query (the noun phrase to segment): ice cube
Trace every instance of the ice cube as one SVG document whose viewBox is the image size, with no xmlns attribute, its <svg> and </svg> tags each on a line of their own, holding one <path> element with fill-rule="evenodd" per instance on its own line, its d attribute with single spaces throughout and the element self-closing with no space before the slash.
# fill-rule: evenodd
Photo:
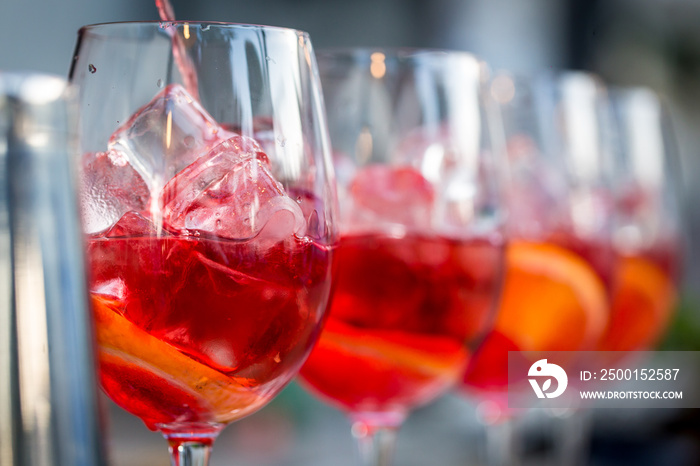
<svg viewBox="0 0 700 466">
<path fill-rule="evenodd" d="M 439 183 L 445 175 L 450 173 L 463 164 L 466 143 L 461 140 L 460 134 L 452 130 L 450 126 L 442 124 L 436 127 L 418 127 L 408 132 L 399 142 L 394 152 L 393 160 L 401 160 L 404 164 L 419 167 L 422 175 L 433 183 Z"/>
<path fill-rule="evenodd" d="M 510 143 L 509 181 L 504 188 L 504 198 L 508 211 L 508 224 L 510 233 L 515 237 L 524 238 L 540 238 L 548 232 L 558 229 L 568 218 L 566 207 L 570 195 L 570 191 L 565 179 L 560 174 L 558 169 L 547 162 L 527 140 L 522 138 L 514 138 Z"/>
<path fill-rule="evenodd" d="M 317 239 L 326 238 L 329 233 L 326 216 L 326 212 L 325 207 L 321 199 L 312 192 L 303 188 L 293 187 L 288 190 L 289 197 L 298 203 L 306 220 L 306 235 L 312 238 Z"/>
<path fill-rule="evenodd" d="M 270 173 L 268 160 L 255 140 L 242 136 L 235 136 L 223 142 L 175 176 L 163 189 L 162 201 L 166 226 L 176 231 L 188 230 L 209 233 L 222 238 L 233 239 L 249 239 L 257 236 L 268 241 L 277 241 L 295 234 L 304 235 L 306 223 L 299 204 L 287 196 L 281 184 L 276 181 Z"/>
<path fill-rule="evenodd" d="M 109 238 L 145 236 L 153 236 L 157 234 L 157 230 L 154 223 L 139 212 L 129 211 L 122 216 L 107 232 L 105 236 Z"/>
<path fill-rule="evenodd" d="M 89 153 L 84 155 L 81 173 L 80 197 L 83 222 L 86 233 L 91 234 L 106 230 L 116 223 L 126 213 L 132 211 L 140 212 L 148 209 L 151 197 L 149 189 L 142 178 L 129 163 L 126 157 L 123 153 L 113 150 L 105 152 Z"/>
<path fill-rule="evenodd" d="M 252 135 L 249 132 L 250 128 L 245 128 L 240 125 L 231 126 L 231 125 L 225 127 L 235 134 L 242 134 L 247 136 L 253 136 L 265 153 L 274 158 L 276 149 L 276 144 L 273 121 L 271 117 L 256 116 L 252 120 Z"/>
<path fill-rule="evenodd" d="M 214 147 L 235 134 L 220 127 L 217 123 L 196 100 L 181 85 L 171 83 L 114 132 L 109 141 L 109 148 L 122 151 L 152 189 L 155 184 L 154 177 L 162 177 L 165 182 Z"/>
<path fill-rule="evenodd" d="M 430 221 L 435 194 L 432 184 L 422 176 L 420 172 L 413 167 L 407 166 L 370 165 L 358 171 L 349 188 L 353 203 L 351 218 L 395 223 L 415 227 L 427 227 Z"/>
<path fill-rule="evenodd" d="M 115 278 L 104 281 L 96 282 L 94 287 L 91 291 L 92 293 L 108 297 L 119 301 L 123 301 L 127 298 L 128 292 L 126 284 L 122 278 Z"/>
</svg>

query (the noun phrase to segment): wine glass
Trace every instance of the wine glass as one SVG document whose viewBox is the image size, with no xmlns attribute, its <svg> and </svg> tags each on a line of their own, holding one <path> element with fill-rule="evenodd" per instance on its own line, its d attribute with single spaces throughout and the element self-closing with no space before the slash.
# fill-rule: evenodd
<svg viewBox="0 0 700 466">
<path fill-rule="evenodd" d="M 341 236 L 334 298 L 321 338 L 300 373 L 302 383 L 320 398 L 347 413 L 365 463 L 375 465 L 390 465 L 397 432 L 410 410 L 433 400 L 450 389 L 468 364 L 471 352 L 490 322 L 501 279 L 504 237 L 499 178 L 502 167 L 493 141 L 498 136 L 484 91 L 485 67 L 478 59 L 466 53 L 422 50 L 352 49 L 319 53 L 318 58 L 326 103 L 339 188 Z"/>
<path fill-rule="evenodd" d="M 336 195 L 321 93 L 313 50 L 307 33 L 283 28 L 218 23 L 150 22 L 91 25 L 81 28 L 69 79 L 78 87 L 82 120 L 80 126 L 80 194 L 98 344 L 101 386 L 110 398 L 168 439 L 173 465 L 206 465 L 216 436 L 226 424 L 241 418 L 264 406 L 295 376 L 317 338 L 329 298 L 332 254 L 338 238 L 335 223 Z"/>
<path fill-rule="evenodd" d="M 679 184 L 678 161 L 669 116 L 657 95 L 647 88 L 616 88 L 611 91 L 611 102 L 617 130 L 614 135 L 619 148 L 616 187 L 618 197 L 616 222 L 613 236 L 615 249 L 618 257 L 615 270 L 615 290 L 609 325 L 600 345 L 601 351 L 640 351 L 653 349 L 668 328 L 677 297 L 680 274 L 681 234 L 680 209 L 677 188 Z"/>
<path fill-rule="evenodd" d="M 679 196 L 677 191 L 679 174 L 678 159 L 668 114 L 657 95 L 647 88 L 613 88 L 609 91 L 611 115 L 610 130 L 606 132 L 615 162 L 613 190 L 615 197 L 615 210 L 612 234 L 614 253 L 610 313 L 607 327 L 597 347 L 600 367 L 627 367 L 639 364 L 630 352 L 652 350 L 665 335 L 675 306 L 680 278 L 680 257 L 682 246 Z M 585 406 L 558 426 L 555 432 L 555 462 L 578 460 L 575 464 L 583 464 L 590 438 L 590 414 Z"/>
<path fill-rule="evenodd" d="M 500 73 L 491 81 L 491 90 L 500 110 L 505 131 L 509 173 L 505 199 L 509 209 L 509 242 L 506 255 L 506 277 L 496 322 L 475 356 L 475 361 L 465 375 L 462 387 L 465 393 L 482 401 L 478 410 L 486 427 L 486 451 L 488 464 L 514 464 L 522 432 L 513 431 L 513 420 L 524 413 L 508 406 L 508 351 L 552 351 L 570 352 L 572 365 L 582 352 L 595 350 L 608 322 L 614 263 L 612 236 L 615 206 L 612 188 L 614 169 L 611 141 L 606 135 L 609 119 L 605 86 L 596 76 L 577 72 L 565 72 L 561 74 L 529 78 Z"/>
<path fill-rule="evenodd" d="M 610 315 L 606 329 L 597 347 L 598 367 L 637 367 L 640 363 L 632 352 L 653 350 L 663 337 L 673 316 L 680 279 L 680 256 L 682 248 L 679 194 L 679 162 L 668 112 L 658 96 L 647 88 L 611 88 L 609 92 L 610 124 L 603 135 L 608 141 L 614 163 L 612 191 L 615 197 L 612 239 L 614 258 L 611 279 Z M 554 461 L 583 465 L 590 439 L 591 415 L 587 405 L 565 418 L 553 429 L 555 450 Z"/>
<path fill-rule="evenodd" d="M 615 195 L 615 211 L 612 232 L 612 243 L 615 257 L 611 278 L 610 314 L 607 327 L 598 344 L 599 367 L 629 367 L 638 364 L 631 352 L 653 350 L 665 334 L 675 309 L 680 278 L 680 258 L 682 247 L 681 220 L 678 187 L 679 175 L 678 156 L 668 113 L 658 96 L 647 88 L 613 88 L 609 91 L 611 116 L 609 130 L 604 135 L 614 157 L 613 184 L 612 189 Z M 555 444 L 554 462 L 568 461 L 572 458 L 585 458 L 590 438 L 590 414 L 584 407 L 575 414 L 568 417 L 554 429 Z"/>
</svg>

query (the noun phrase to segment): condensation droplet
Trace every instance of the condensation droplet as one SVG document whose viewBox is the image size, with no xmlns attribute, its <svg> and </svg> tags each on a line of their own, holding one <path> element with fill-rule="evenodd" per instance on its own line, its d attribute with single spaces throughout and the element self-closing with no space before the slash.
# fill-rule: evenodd
<svg viewBox="0 0 700 466">
<path fill-rule="evenodd" d="M 215 223 L 217 228 L 221 228 L 222 223 L 221 219 L 217 219 Z"/>
<path fill-rule="evenodd" d="M 93 74 L 96 73 L 97 69 L 93 64 L 89 64 L 88 68 L 89 72 Z"/>
<path fill-rule="evenodd" d="M 247 225 L 251 224 L 250 223 L 250 219 L 251 218 L 247 217 L 243 219 L 243 223 Z"/>
<path fill-rule="evenodd" d="M 190 135 L 189 135 L 184 138 L 183 142 L 186 148 L 190 149 L 194 146 L 195 140 L 194 136 Z"/>
<path fill-rule="evenodd" d="M 270 62 L 274 64 L 276 64 L 276 62 L 272 57 L 268 56 L 265 57 L 266 61 Z"/>
<path fill-rule="evenodd" d="M 280 363 L 281 361 L 280 353 L 279 352 L 275 355 L 274 360 L 276 363 Z"/>
<path fill-rule="evenodd" d="M 163 88 L 164 87 L 164 83 L 162 79 L 158 79 L 156 84 L 157 84 L 158 89 L 159 88 Z"/>
<path fill-rule="evenodd" d="M 210 25 L 208 24 L 204 25 L 201 28 L 202 31 L 208 31 L 210 29 Z"/>
</svg>

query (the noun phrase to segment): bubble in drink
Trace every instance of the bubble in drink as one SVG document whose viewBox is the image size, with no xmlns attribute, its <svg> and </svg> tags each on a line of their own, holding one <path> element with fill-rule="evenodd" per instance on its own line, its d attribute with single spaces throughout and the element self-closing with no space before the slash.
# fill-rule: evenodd
<svg viewBox="0 0 700 466">
<path fill-rule="evenodd" d="M 274 179 L 270 172 L 267 157 L 255 140 L 242 136 L 235 136 L 223 142 L 172 178 L 163 189 L 162 202 L 166 226 L 175 231 L 192 231 L 209 232 L 221 238 L 232 239 L 249 239 L 257 236 L 261 240 L 274 242 L 291 236 L 304 234 L 306 223 L 300 206 L 286 194 L 281 184 Z"/>
<path fill-rule="evenodd" d="M 128 212 L 133 211 L 140 212 L 148 209 L 151 198 L 149 189 L 143 179 L 129 163 L 125 154 L 114 150 L 105 152 L 89 153 L 84 156 L 82 170 L 80 196 L 84 228 L 87 233 L 92 234 L 107 230 Z"/>
<path fill-rule="evenodd" d="M 223 129 L 183 87 L 177 84 L 170 84 L 147 104 L 136 112 L 127 122 L 117 129 L 110 139 L 108 148 L 124 153 L 129 162 L 141 175 L 151 188 L 161 186 L 177 173 L 214 147 L 235 134 Z"/>
</svg>

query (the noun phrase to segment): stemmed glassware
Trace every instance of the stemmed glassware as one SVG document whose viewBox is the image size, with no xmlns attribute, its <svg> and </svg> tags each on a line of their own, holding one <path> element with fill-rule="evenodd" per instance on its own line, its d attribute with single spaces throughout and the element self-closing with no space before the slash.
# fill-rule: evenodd
<svg viewBox="0 0 700 466">
<path fill-rule="evenodd" d="M 366 465 L 390 465 L 397 432 L 410 410 L 442 395 L 457 381 L 470 361 L 471 354 L 490 322 L 500 287 L 503 254 L 504 224 L 499 178 L 502 167 L 493 143 L 497 135 L 485 91 L 485 67 L 477 58 L 465 53 L 420 50 L 350 49 L 318 53 L 339 188 L 341 236 L 335 292 L 327 324 L 301 374 L 302 383 L 321 398 L 347 413 Z"/>
<path fill-rule="evenodd" d="M 317 338 L 329 298 L 333 249 L 337 241 L 335 184 L 315 58 L 308 35 L 291 29 L 218 23 L 159 22 L 92 25 L 80 29 L 70 80 L 78 87 L 81 111 L 80 140 L 81 203 L 97 337 L 102 388 L 118 405 L 142 419 L 149 428 L 160 431 L 169 441 L 173 465 L 206 465 L 215 436 L 228 423 L 244 417 L 266 404 L 295 376 Z"/>
<path fill-rule="evenodd" d="M 607 116 L 602 116 L 607 128 L 601 135 L 605 140 L 613 163 L 611 192 L 614 196 L 614 210 L 611 234 L 614 260 L 610 282 L 610 310 L 607 326 L 596 348 L 595 357 L 600 367 L 633 367 L 639 363 L 631 352 L 653 350 L 665 335 L 673 315 L 681 273 L 680 257 L 682 246 L 682 232 L 679 193 L 679 161 L 668 113 L 657 95 L 645 88 L 613 88 L 608 89 L 608 99 L 602 106 L 607 109 Z M 589 406 L 583 405 L 577 410 L 568 412 L 552 429 L 554 450 L 553 463 L 585 464 L 590 443 L 592 416 Z"/>
<path fill-rule="evenodd" d="M 639 362 L 632 352 L 653 350 L 663 339 L 673 316 L 681 274 L 680 254 L 683 247 L 680 198 L 679 161 L 669 115 L 660 98 L 651 89 L 641 88 L 612 88 L 608 92 L 609 125 L 604 137 L 614 164 L 612 190 L 615 199 L 612 234 L 614 264 L 612 269 L 610 313 L 607 326 L 596 348 L 600 367 L 635 367 Z M 552 429 L 554 450 L 553 463 L 585 464 L 590 443 L 592 416 L 588 406 L 584 405 L 574 412 L 570 412 Z"/>
<path fill-rule="evenodd" d="M 520 414 L 508 408 L 508 351 L 564 351 L 575 352 L 596 350 L 608 322 L 614 266 L 612 239 L 615 205 L 612 187 L 614 168 L 611 140 L 606 135 L 610 122 L 606 104 L 606 90 L 600 80 L 588 74 L 569 72 L 558 75 L 528 79 L 502 73 L 492 80 L 491 89 L 500 109 L 505 129 L 509 174 L 506 190 L 509 210 L 509 241 L 506 257 L 506 275 L 503 293 L 494 327 L 475 356 L 475 361 L 465 375 L 463 388 L 466 393 L 484 401 L 480 410 L 487 425 L 487 459 L 490 464 L 514 464 L 517 460 L 518 432 L 511 432 L 511 419 Z"/>
<path fill-rule="evenodd" d="M 668 113 L 658 96 L 647 88 L 611 88 L 609 92 L 610 128 L 605 134 L 614 160 L 614 177 L 615 211 L 612 232 L 612 243 L 614 251 L 610 313 L 606 329 L 597 347 L 602 365 L 609 367 L 622 367 L 638 365 L 632 352 L 653 350 L 666 334 L 676 303 L 681 271 L 682 229 L 679 190 L 679 160 Z M 565 461 L 574 464 L 583 464 L 589 447 L 591 416 L 585 405 L 575 413 L 571 414 L 556 426 L 553 442 L 556 446 L 553 460 L 555 464 Z"/>
<path fill-rule="evenodd" d="M 648 88 L 616 88 L 611 91 L 611 103 L 616 125 L 615 140 L 618 145 L 616 189 L 618 194 L 616 222 L 613 236 L 617 259 L 615 271 L 615 292 L 609 325 L 599 348 L 606 351 L 636 351 L 653 349 L 663 336 L 670 322 L 675 304 L 680 277 L 680 255 L 682 246 L 679 197 L 678 192 L 680 186 L 678 160 L 669 117 L 659 98 Z"/>
</svg>

